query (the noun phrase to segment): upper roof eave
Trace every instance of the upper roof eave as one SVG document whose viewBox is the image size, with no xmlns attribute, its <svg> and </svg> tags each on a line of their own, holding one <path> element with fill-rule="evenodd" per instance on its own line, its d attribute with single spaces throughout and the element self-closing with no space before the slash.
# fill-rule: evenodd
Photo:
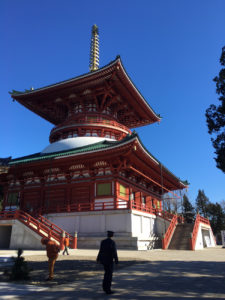
<svg viewBox="0 0 225 300">
<path fill-rule="evenodd" d="M 157 114 L 155 112 L 148 103 L 134 84 L 127 73 L 125 69 L 119 56 L 115 60 L 111 62 L 107 65 L 95 71 L 86 73 L 82 75 L 51 85 L 37 89 L 33 90 L 28 90 L 25 92 L 20 92 L 16 91 L 10 92 L 12 98 L 17 101 L 24 105 L 29 109 L 29 105 L 25 104 L 27 99 L 33 96 L 35 97 L 44 92 L 50 92 L 57 88 L 68 86 L 72 84 L 79 84 L 79 82 L 91 81 L 92 77 L 94 79 L 103 77 L 107 75 L 114 70 L 117 69 L 120 75 L 120 81 L 126 81 L 128 87 L 132 90 L 132 94 L 136 100 L 136 101 L 140 101 L 140 105 L 142 103 L 143 107 L 143 111 L 149 115 L 155 122 L 159 122 L 162 118 Z"/>
<path fill-rule="evenodd" d="M 67 84 L 78 81 L 82 79 L 88 78 L 100 73 L 105 70 L 116 65 L 119 59 L 120 58 L 116 58 L 116 59 L 105 66 L 97 70 L 80 75 L 67 80 L 61 81 L 57 83 L 45 86 L 37 89 L 25 90 L 25 92 L 22 92 L 14 90 L 11 92 L 9 92 L 12 98 L 16 99 L 16 100 L 25 96 L 38 94 L 40 92 L 52 89 L 56 87 L 59 87 L 65 84 Z"/>
</svg>

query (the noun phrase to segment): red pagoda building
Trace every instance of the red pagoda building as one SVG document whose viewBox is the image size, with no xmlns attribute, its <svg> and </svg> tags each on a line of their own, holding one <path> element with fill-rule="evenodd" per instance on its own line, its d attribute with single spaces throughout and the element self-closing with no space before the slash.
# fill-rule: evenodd
<svg viewBox="0 0 225 300">
<path fill-rule="evenodd" d="M 151 124 L 160 121 L 160 117 L 156 114 L 132 82 L 125 70 L 119 57 L 104 67 L 98 68 L 98 28 L 93 25 L 92 34 L 90 72 L 86 74 L 48 86 L 23 92 L 12 91 L 11 95 L 13 99 L 54 125 L 49 137 L 50 144 L 39 153 L 13 159 L 9 162 L 7 172 L 0 174 L 0 181 L 4 188 L 4 198 L 3 209 L 4 213 L 17 209 L 37 220 L 41 216 L 45 216 L 45 222 L 52 222 L 72 235 L 78 231 L 78 247 L 98 247 L 100 236 L 104 236 L 106 230 L 113 230 L 119 247 L 139 249 L 146 249 L 155 244 L 165 233 L 173 216 L 169 218 L 162 210 L 162 196 L 166 193 L 186 188 L 186 184 L 179 179 L 166 168 L 145 148 L 137 134 L 130 131 L 134 128 Z M 28 245 L 36 247 L 35 242 Z M 14 245 L 11 236 L 10 245 Z"/>
</svg>

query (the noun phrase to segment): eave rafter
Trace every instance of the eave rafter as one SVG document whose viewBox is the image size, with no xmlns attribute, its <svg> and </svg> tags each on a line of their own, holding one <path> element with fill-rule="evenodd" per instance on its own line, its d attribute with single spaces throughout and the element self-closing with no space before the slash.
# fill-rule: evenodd
<svg viewBox="0 0 225 300">
<path fill-rule="evenodd" d="M 167 174 L 163 168 L 161 170 L 160 164 L 156 165 L 155 164 L 149 165 L 151 164 L 146 164 L 147 159 L 144 159 L 145 155 L 141 158 L 136 156 L 137 160 L 138 158 L 138 162 L 139 168 L 137 169 L 140 169 L 140 164 L 141 166 L 141 172 L 146 176 L 157 182 L 158 182 L 161 187 L 166 190 L 175 190 L 181 188 L 180 183 L 171 178 L 171 176 Z M 161 184 L 163 181 L 163 185 L 161 186 Z M 136 168 L 136 166 L 132 166 L 135 168 Z"/>
</svg>

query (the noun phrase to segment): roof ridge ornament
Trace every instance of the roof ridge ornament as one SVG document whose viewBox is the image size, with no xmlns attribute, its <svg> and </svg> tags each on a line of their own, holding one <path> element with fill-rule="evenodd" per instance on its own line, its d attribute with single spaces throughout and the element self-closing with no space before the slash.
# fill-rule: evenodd
<svg viewBox="0 0 225 300">
<path fill-rule="evenodd" d="M 91 42 L 90 57 L 90 61 L 89 68 L 91 72 L 92 72 L 98 69 L 99 67 L 99 32 L 98 28 L 96 24 L 95 23 L 92 27 Z"/>
</svg>

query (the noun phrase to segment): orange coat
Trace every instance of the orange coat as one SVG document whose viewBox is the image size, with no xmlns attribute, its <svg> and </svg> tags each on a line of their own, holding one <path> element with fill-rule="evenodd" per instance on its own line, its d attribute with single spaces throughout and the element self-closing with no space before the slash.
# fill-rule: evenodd
<svg viewBox="0 0 225 300">
<path fill-rule="evenodd" d="M 58 254 L 60 250 L 59 246 L 53 241 L 51 240 L 49 240 L 46 245 L 46 249 L 48 258 L 57 258 L 58 256 Z"/>
<path fill-rule="evenodd" d="M 69 238 L 65 238 L 64 241 L 64 246 L 68 247 L 69 245 Z"/>
</svg>

